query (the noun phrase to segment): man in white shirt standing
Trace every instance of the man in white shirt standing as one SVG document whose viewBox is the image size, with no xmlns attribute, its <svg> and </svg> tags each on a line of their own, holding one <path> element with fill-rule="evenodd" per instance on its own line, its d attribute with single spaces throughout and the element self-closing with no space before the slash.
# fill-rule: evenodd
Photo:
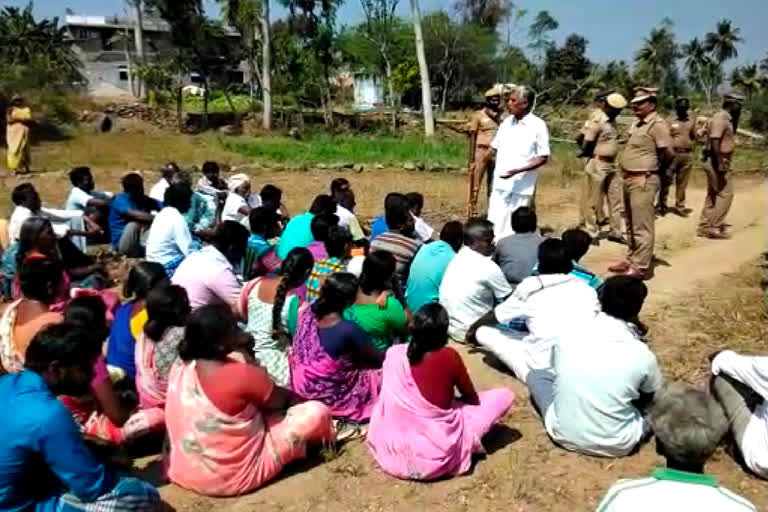
<svg viewBox="0 0 768 512">
<path fill-rule="evenodd" d="M 647 294 L 647 287 L 639 279 L 623 276 L 615 276 L 608 279 L 603 286 L 600 299 L 603 311 L 589 320 L 562 332 L 552 351 L 552 372 L 536 371 L 529 373 L 527 382 L 533 401 L 543 418 L 547 433 L 558 444 L 567 449 L 594 456 L 613 457 L 625 456 L 650 437 L 650 426 L 643 416 L 643 409 L 650 404 L 655 393 L 661 389 L 663 380 L 656 357 L 647 346 L 632 321 L 637 318 Z"/>
<path fill-rule="evenodd" d="M 739 355 L 729 349 L 718 354 L 712 361 L 711 371 L 715 377 L 712 384 L 713 394 L 721 404 L 729 421 L 734 439 L 747 467 L 764 479 L 768 479 L 768 357 Z"/>
<path fill-rule="evenodd" d="M 454 341 L 463 342 L 467 331 L 474 322 L 490 311 L 513 292 L 500 268 L 492 259 L 495 250 L 493 226 L 488 220 L 474 219 L 466 225 L 464 235 L 465 246 L 461 248 L 446 269 L 439 289 L 439 302 L 447 310 L 449 317 L 449 335 Z"/>
<path fill-rule="evenodd" d="M 491 144 L 492 149 L 478 165 L 483 168 L 490 159 L 496 158 L 493 181 L 493 189 L 489 203 L 488 218 L 494 225 L 495 238 L 498 240 L 513 233 L 510 220 L 512 212 L 522 206 L 531 206 L 538 176 L 537 169 L 547 162 L 550 154 L 548 129 L 544 121 L 532 113 L 536 96 L 534 90 L 526 86 L 516 86 L 509 94 L 506 106 L 510 114 L 501 124 Z"/>
<path fill-rule="evenodd" d="M 726 417 L 714 398 L 703 391 L 675 384 L 660 392 L 654 402 L 650 412 L 650 421 L 655 435 L 657 452 L 666 459 L 666 467 L 657 469 L 647 478 L 619 481 L 610 488 L 597 508 L 597 512 L 658 511 L 736 512 L 752 512 L 758 509 L 746 499 L 719 485 L 716 478 L 704 473 L 705 463 L 715 451 L 728 425 Z"/>
<path fill-rule="evenodd" d="M 550 369 L 552 347 L 563 333 L 576 329 L 583 323 L 593 319 L 600 309 L 596 292 L 583 280 L 571 274 L 572 262 L 564 243 L 558 239 L 547 239 L 540 244 L 538 250 L 538 260 L 539 275 L 526 278 L 518 284 L 511 296 L 474 323 L 467 334 L 467 342 L 480 344 L 511 369 L 520 381 L 527 383 L 528 375 L 532 370 Z"/>
</svg>

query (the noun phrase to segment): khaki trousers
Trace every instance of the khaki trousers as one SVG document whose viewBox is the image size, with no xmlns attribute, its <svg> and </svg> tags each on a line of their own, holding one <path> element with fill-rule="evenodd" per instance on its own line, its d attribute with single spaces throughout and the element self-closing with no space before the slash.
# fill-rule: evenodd
<svg viewBox="0 0 768 512">
<path fill-rule="evenodd" d="M 586 213 L 588 208 L 591 207 L 591 202 L 593 178 L 590 176 L 588 166 L 592 159 L 584 159 L 585 168 L 582 180 L 579 209 L 579 213 L 580 217 L 579 222 L 579 226 L 583 227 L 586 226 Z M 608 219 L 603 206 L 604 204 L 604 195 L 601 190 L 601 194 L 596 212 L 596 216 L 598 224 L 602 224 Z"/>
<path fill-rule="evenodd" d="M 667 170 L 666 176 L 662 180 L 659 196 L 659 205 L 666 206 L 670 188 L 674 182 L 675 188 L 675 207 L 681 210 L 685 207 L 686 191 L 692 167 L 692 153 L 681 152 L 676 154 L 674 160 Z"/>
<path fill-rule="evenodd" d="M 699 231 L 721 229 L 732 204 L 734 196 L 732 177 L 730 170 L 730 155 L 721 157 L 720 172 L 716 172 L 710 167 L 707 168 L 707 177 L 708 181 L 707 192 L 702 211 L 699 224 Z"/>
<path fill-rule="evenodd" d="M 658 175 L 654 173 L 637 173 L 623 172 L 623 179 L 625 208 L 627 220 L 627 228 L 629 247 L 628 260 L 637 268 L 644 271 L 650 269 L 652 263 L 655 238 L 655 218 L 654 201 L 660 186 L 660 180 Z"/>
<path fill-rule="evenodd" d="M 593 237 L 597 237 L 600 231 L 598 223 L 600 214 L 603 208 L 603 199 L 606 199 L 608 208 L 607 215 L 610 227 L 610 235 L 618 237 L 622 237 L 622 217 L 624 208 L 623 183 L 615 164 L 601 161 L 593 158 L 588 161 L 585 170 L 585 176 L 589 183 L 585 186 L 586 196 L 582 204 L 585 231 Z"/>
</svg>

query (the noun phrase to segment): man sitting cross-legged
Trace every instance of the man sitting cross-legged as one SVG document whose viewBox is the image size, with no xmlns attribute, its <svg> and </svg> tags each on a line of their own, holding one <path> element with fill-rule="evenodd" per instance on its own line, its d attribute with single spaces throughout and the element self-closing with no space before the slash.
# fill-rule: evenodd
<svg viewBox="0 0 768 512">
<path fill-rule="evenodd" d="M 621 512 L 642 510 L 665 511 L 730 512 L 743 512 L 756 511 L 754 505 L 744 498 L 719 485 L 717 479 L 704 473 L 704 465 L 714 452 L 728 425 L 722 409 L 712 397 L 702 391 L 673 385 L 659 393 L 651 408 L 650 419 L 656 439 L 657 452 L 666 459 L 666 467 L 657 469 L 647 478 L 619 481 L 610 488 L 598 507 L 596 512 Z"/>
<path fill-rule="evenodd" d="M 120 478 L 94 457 L 83 442 L 80 430 L 70 413 L 55 396 L 59 394 L 80 395 L 88 391 L 92 378 L 94 362 L 100 353 L 101 343 L 93 343 L 93 336 L 68 324 L 60 324 L 47 327 L 36 335 L 26 352 L 25 371 L 0 377 L 0 408 L 14 413 L 3 415 L 3 434 L 0 438 L 0 510 L 8 512 L 34 511 L 41 512 L 126 510 L 151 512 L 160 508 L 159 495 L 151 485 L 135 478 Z"/>
<path fill-rule="evenodd" d="M 656 357 L 646 345 L 632 321 L 637 317 L 647 293 L 645 285 L 639 279 L 616 275 L 606 281 L 600 295 L 602 312 L 577 327 L 563 332 L 552 350 L 552 371 L 535 371 L 528 374 L 527 383 L 535 405 L 544 419 L 545 427 L 551 438 L 564 448 L 592 455 L 614 457 L 627 455 L 649 436 L 649 426 L 641 410 L 661 387 L 662 379 Z"/>
<path fill-rule="evenodd" d="M 467 341 L 471 343 L 477 342 L 492 353 L 513 371 L 518 379 L 526 383 L 530 370 L 550 368 L 551 347 L 562 333 L 574 330 L 580 324 L 593 319 L 599 310 L 599 302 L 595 291 L 583 280 L 571 274 L 572 262 L 564 243 L 558 239 L 547 239 L 539 245 L 538 258 L 539 275 L 528 277 L 521 282 L 510 297 L 472 325 L 467 335 Z"/>
</svg>

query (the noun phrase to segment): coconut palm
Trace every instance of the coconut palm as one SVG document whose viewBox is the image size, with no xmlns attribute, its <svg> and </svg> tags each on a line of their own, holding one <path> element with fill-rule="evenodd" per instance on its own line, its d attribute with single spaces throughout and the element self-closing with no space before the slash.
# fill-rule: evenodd
<svg viewBox="0 0 768 512">
<path fill-rule="evenodd" d="M 759 93 L 763 86 L 764 78 L 760 76 L 757 64 L 750 64 L 733 70 L 730 80 L 732 86 L 739 89 L 750 99 L 755 93 Z"/>
<path fill-rule="evenodd" d="M 740 34 L 740 29 L 733 26 L 731 20 L 724 19 L 717 23 L 715 31 L 707 33 L 705 37 L 704 44 L 706 51 L 710 52 L 715 60 L 720 63 L 738 56 L 737 44 L 744 42 Z"/>
<path fill-rule="evenodd" d="M 648 80 L 654 83 L 663 83 L 665 78 L 668 73 L 674 66 L 678 51 L 677 45 L 674 39 L 674 35 L 666 25 L 661 27 L 653 28 L 641 47 L 636 53 L 635 60 L 642 74 L 644 74 Z"/>
</svg>

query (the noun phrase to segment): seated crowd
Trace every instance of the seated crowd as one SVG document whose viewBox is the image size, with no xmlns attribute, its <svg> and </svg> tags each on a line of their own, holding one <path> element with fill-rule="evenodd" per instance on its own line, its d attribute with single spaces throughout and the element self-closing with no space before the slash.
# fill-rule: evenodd
<svg viewBox="0 0 768 512">
<path fill-rule="evenodd" d="M 63 211 L 44 208 L 32 184 L 21 184 L 13 190 L 14 209 L 0 275 L 7 302 L 0 307 L 0 407 L 18 412 L 4 421 L 8 434 L 0 440 L 0 510 L 156 510 L 160 502 L 156 489 L 142 481 L 115 475 L 91 449 L 167 443 L 167 476 L 174 484 L 208 496 L 235 496 L 255 490 L 276 477 L 290 462 L 307 457 L 309 447 L 365 436 L 372 457 L 385 472 L 401 479 L 430 480 L 468 473 L 475 455 L 485 453 L 483 439 L 516 405 L 511 389 L 477 390 L 454 343 L 472 345 L 497 357 L 527 389 L 549 437 L 560 447 L 592 456 L 621 457 L 632 453 L 655 436 L 657 449 L 668 463 L 645 480 L 621 481 L 609 490 L 599 510 L 634 510 L 631 504 L 701 510 L 754 510 L 753 506 L 703 473 L 705 464 L 730 426 L 737 453 L 752 472 L 768 479 L 768 359 L 724 351 L 712 359 L 711 394 L 665 383 L 639 318 L 648 290 L 642 281 L 619 275 L 603 280 L 579 262 L 592 244 L 584 230 L 568 229 L 558 239 L 540 235 L 534 210 L 522 206 L 511 215 L 512 234 L 494 242 L 494 224 L 482 219 L 447 222 L 437 234 L 422 217 L 423 195 L 390 193 L 370 232 L 355 216 L 355 194 L 348 179 L 333 179 L 329 193 L 316 196 L 307 212 L 289 219 L 280 188 L 268 184 L 252 195 L 250 177 L 240 173 L 223 180 L 216 162 L 205 162 L 198 184 L 173 163 L 163 166 L 160 181 L 145 196 L 143 178 L 135 172 L 122 177 L 122 193 L 95 192 L 91 170 L 78 166 L 70 174 L 73 187 Z M 107 242 L 120 254 L 135 259 L 123 284 L 121 304 L 102 265 L 86 254 L 87 244 Z M 34 473 L 35 489 L 23 482 Z"/>
</svg>

